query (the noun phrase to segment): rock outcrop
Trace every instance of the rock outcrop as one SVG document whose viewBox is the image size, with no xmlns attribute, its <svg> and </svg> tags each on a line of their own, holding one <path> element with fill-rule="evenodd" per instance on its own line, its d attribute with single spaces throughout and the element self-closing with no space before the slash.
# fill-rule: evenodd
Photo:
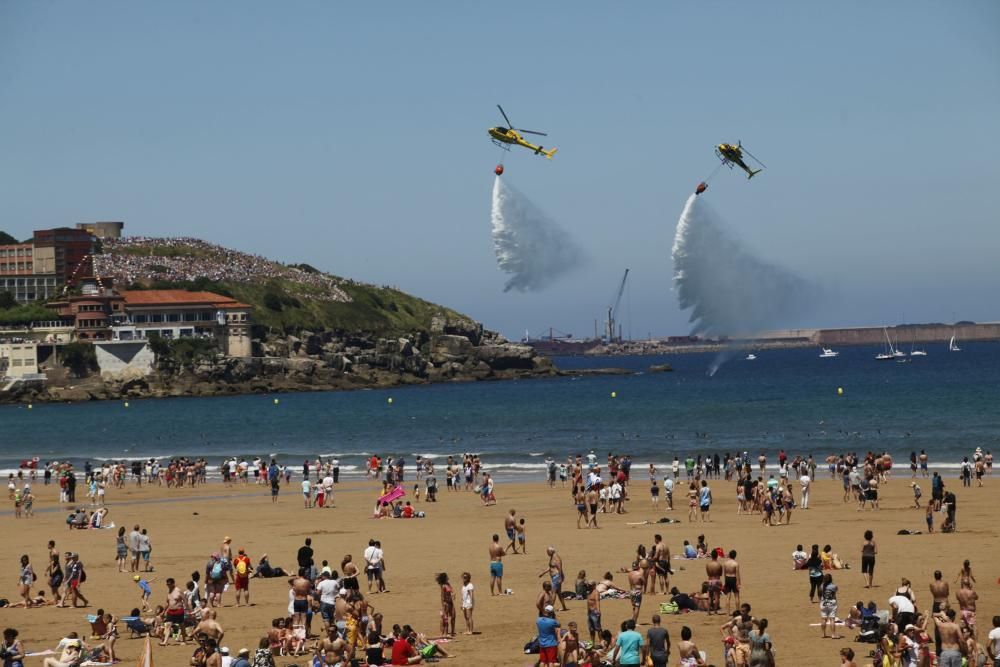
<svg viewBox="0 0 1000 667">
<path fill-rule="evenodd" d="M 386 387 L 448 381 L 453 382 L 554 376 L 559 373 L 550 359 L 538 355 L 531 346 L 508 342 L 504 337 L 468 319 L 443 316 L 434 316 L 430 331 L 417 331 L 403 336 L 379 337 L 367 331 L 299 331 L 294 335 L 269 335 L 252 345 L 262 356 L 239 358 L 214 355 L 183 363 L 173 359 L 158 360 L 158 369 L 149 376 L 127 370 L 120 373 L 74 380 L 74 386 L 26 387 L 0 395 L 0 401 L 52 402 L 175 396 L 201 396 L 300 391 L 343 390 L 370 387 Z"/>
</svg>

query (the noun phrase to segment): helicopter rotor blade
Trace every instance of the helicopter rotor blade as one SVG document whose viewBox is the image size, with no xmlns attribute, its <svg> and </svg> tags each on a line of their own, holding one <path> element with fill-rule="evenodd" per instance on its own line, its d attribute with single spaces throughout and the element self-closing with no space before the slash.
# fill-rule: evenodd
<svg viewBox="0 0 1000 667">
<path fill-rule="evenodd" d="M 547 134 L 542 132 L 533 131 L 517 128 L 513 128 L 520 132 L 528 134 L 530 134 L 542 136 L 547 136 Z"/>
<path fill-rule="evenodd" d="M 511 122 L 502 108 L 498 103 L 497 107 L 507 123 L 507 128 L 511 128 L 513 127 Z"/>
<path fill-rule="evenodd" d="M 765 165 L 744 147 L 742 151 L 748 155 L 764 168 L 766 168 L 766 165 Z"/>
</svg>

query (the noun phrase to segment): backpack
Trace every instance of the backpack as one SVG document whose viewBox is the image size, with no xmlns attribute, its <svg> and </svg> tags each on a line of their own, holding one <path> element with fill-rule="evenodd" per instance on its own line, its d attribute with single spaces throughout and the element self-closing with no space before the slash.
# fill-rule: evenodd
<svg viewBox="0 0 1000 667">
<path fill-rule="evenodd" d="M 223 576 L 223 565 L 221 560 L 217 560 L 213 565 L 210 571 L 210 575 L 213 580 L 220 580 Z"/>
<path fill-rule="evenodd" d="M 245 560 L 241 559 L 237 562 L 236 569 L 236 573 L 242 576 L 247 574 L 247 565 Z M 213 575 L 214 573 L 214 567 L 213 569 Z"/>
<path fill-rule="evenodd" d="M 87 579 L 87 574 L 81 562 L 79 565 L 80 575 L 79 579 L 80 583 L 84 583 Z"/>
</svg>

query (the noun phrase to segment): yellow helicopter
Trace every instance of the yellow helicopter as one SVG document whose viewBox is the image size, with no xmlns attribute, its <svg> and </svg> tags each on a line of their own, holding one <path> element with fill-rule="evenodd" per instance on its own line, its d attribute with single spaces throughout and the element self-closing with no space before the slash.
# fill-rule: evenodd
<svg viewBox="0 0 1000 667">
<path fill-rule="evenodd" d="M 724 143 L 716 146 L 715 151 L 717 155 L 724 165 L 729 166 L 732 170 L 733 164 L 737 165 L 747 173 L 749 179 L 760 172 L 765 166 L 738 142 L 736 146 Z M 744 152 L 759 165 L 762 169 L 752 170 L 746 163 L 743 158 Z"/>
<path fill-rule="evenodd" d="M 506 150 L 510 150 L 510 145 L 519 145 L 531 150 L 537 155 L 543 155 L 550 160 L 558 150 L 555 147 L 545 151 L 543 146 L 533 144 L 525 140 L 520 133 L 547 136 L 546 133 L 513 128 L 509 119 L 500 105 L 497 105 L 507 124 L 507 128 L 501 126 L 489 128 L 488 133 L 491 137 L 492 142 L 498 146 Z"/>
</svg>

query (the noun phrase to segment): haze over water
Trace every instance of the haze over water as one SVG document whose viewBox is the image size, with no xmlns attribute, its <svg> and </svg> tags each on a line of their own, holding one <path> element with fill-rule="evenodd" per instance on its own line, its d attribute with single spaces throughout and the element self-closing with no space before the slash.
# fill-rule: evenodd
<svg viewBox="0 0 1000 667">
<path fill-rule="evenodd" d="M 928 347 L 929 356 L 907 364 L 875 361 L 876 348 L 841 348 L 839 359 L 819 359 L 817 349 L 763 350 L 752 363 L 738 353 L 711 378 L 705 374 L 716 354 L 675 355 L 670 357 L 564 358 L 556 360 L 562 368 L 619 366 L 644 372 L 652 363 L 670 362 L 674 373 L 434 385 L 390 390 L 277 395 L 281 403 L 274 405 L 272 395 L 131 401 L 128 409 L 118 402 L 0 407 L 0 469 L 10 470 L 23 458 L 90 460 L 179 455 L 204 456 L 215 466 L 224 455 L 278 455 L 296 470 L 306 456 L 338 454 L 345 474 L 358 474 L 368 453 L 404 455 L 409 465 L 417 454 L 443 457 L 464 452 L 480 452 L 487 467 L 500 475 L 541 474 L 545 455 L 559 459 L 593 449 L 601 459 L 610 451 L 632 454 L 638 463 L 669 464 L 674 454 L 765 450 L 773 458 L 778 449 L 819 458 L 841 451 L 889 451 L 904 468 L 910 452 L 926 449 L 933 465 L 953 467 L 976 448 L 1000 449 L 1000 343 L 965 343 L 961 353 L 949 353 L 942 344 Z"/>
</svg>

